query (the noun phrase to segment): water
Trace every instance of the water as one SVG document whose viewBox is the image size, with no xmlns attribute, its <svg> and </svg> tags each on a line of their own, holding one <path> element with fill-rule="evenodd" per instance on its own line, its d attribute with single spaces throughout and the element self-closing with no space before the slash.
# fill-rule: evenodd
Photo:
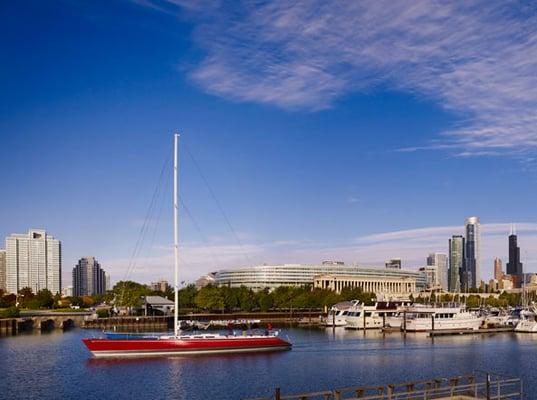
<svg viewBox="0 0 537 400">
<path fill-rule="evenodd" d="M 479 369 L 522 378 L 527 399 L 537 398 L 537 389 L 533 385 L 537 377 L 537 335 L 506 333 L 494 335 L 466 335 L 437 337 L 434 341 L 422 334 L 408 334 L 406 338 L 399 334 L 364 333 L 343 330 L 287 328 L 282 332 L 295 342 L 294 350 L 276 353 L 120 360 L 93 359 L 82 344 L 80 338 L 95 336 L 98 332 L 78 329 L 63 333 L 25 335 L 0 339 L 0 399 L 34 398 L 45 399 L 167 398 L 174 399 L 236 399 L 269 395 L 277 385 L 286 393 L 331 389 L 348 386 L 393 383 L 463 374 Z"/>
</svg>

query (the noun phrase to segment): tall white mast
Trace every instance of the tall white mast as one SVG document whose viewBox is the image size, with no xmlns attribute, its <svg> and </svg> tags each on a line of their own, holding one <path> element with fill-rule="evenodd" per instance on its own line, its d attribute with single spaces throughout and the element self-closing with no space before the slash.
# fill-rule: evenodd
<svg viewBox="0 0 537 400">
<path fill-rule="evenodd" d="M 175 302 L 174 307 L 174 334 L 178 335 L 179 331 L 178 316 L 178 307 L 179 309 L 178 294 L 179 288 L 178 275 L 179 259 L 178 261 L 179 249 L 178 213 L 178 147 L 179 135 L 177 132 L 174 136 L 174 168 L 173 172 L 174 178 L 173 193 L 174 199 L 173 203 L 174 225 L 174 260 L 175 264 L 174 287 Z"/>
</svg>

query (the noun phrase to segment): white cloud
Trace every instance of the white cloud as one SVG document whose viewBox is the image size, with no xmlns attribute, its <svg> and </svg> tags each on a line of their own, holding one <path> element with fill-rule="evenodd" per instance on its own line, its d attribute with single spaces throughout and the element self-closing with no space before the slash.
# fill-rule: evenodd
<svg viewBox="0 0 537 400">
<path fill-rule="evenodd" d="M 355 238 L 352 242 L 335 245 L 310 241 L 283 240 L 266 243 L 235 245 L 226 244 L 206 245 L 188 243 L 181 246 L 180 257 L 180 280 L 191 282 L 203 274 L 222 268 L 230 268 L 263 263 L 317 263 L 325 259 L 342 260 L 348 263 L 356 262 L 361 265 L 382 266 L 385 260 L 394 257 L 401 257 L 406 268 L 416 268 L 425 264 L 426 255 L 431 252 L 447 252 L 448 240 L 453 234 L 463 234 L 463 226 L 439 226 L 399 231 L 387 232 Z M 147 282 L 163 277 L 171 280 L 173 276 L 173 248 L 166 246 L 156 246 L 157 255 L 137 259 L 137 267 L 127 274 L 127 266 L 130 260 L 105 260 L 106 267 L 115 280 L 132 279 Z M 511 225 L 507 223 L 481 224 L 481 273 L 483 278 L 488 279 L 492 274 L 493 259 L 498 256 L 507 261 L 508 244 L 507 239 Z M 528 272 L 537 272 L 537 223 L 516 223 L 524 268 Z"/>
<path fill-rule="evenodd" d="M 292 2 L 282 0 L 262 3 L 214 3 L 210 6 L 200 7 L 193 14 L 192 2 L 186 2 L 185 9 L 198 21 L 193 40 L 207 54 L 190 73 L 192 79 L 210 93 L 234 100 L 266 103 L 289 109 L 316 110 L 329 107 L 339 98 L 349 93 L 370 91 L 380 86 L 408 92 L 436 100 L 444 107 L 459 115 L 460 123 L 452 129 L 443 133 L 437 140 L 421 147 L 428 149 L 449 149 L 457 156 L 513 154 L 519 155 L 534 151 L 537 147 L 537 13 L 533 4 L 513 1 L 440 2 L 423 0 L 402 1 L 376 0 L 353 2 L 300 1 Z M 138 0 L 147 4 L 175 6 L 185 3 L 175 0 Z"/>
</svg>

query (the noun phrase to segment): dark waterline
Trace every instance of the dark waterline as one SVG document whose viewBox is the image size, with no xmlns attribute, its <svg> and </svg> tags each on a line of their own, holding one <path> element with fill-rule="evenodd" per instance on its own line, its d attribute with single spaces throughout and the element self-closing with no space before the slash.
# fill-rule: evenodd
<svg viewBox="0 0 537 400">
<path fill-rule="evenodd" d="M 282 335 L 289 335 L 294 344 L 293 350 L 278 353 L 159 358 L 146 359 L 112 360 L 93 359 L 80 341 L 84 337 L 98 336 L 99 332 L 79 329 L 63 333 L 25 335 L 0 339 L 0 399 L 34 398 L 45 399 L 162 398 L 185 399 L 237 399 L 269 395 L 277 385 L 286 393 L 331 389 L 349 386 L 391 383 L 450 376 L 480 370 L 486 370 L 523 379 L 527 399 L 537 398 L 537 390 L 533 387 L 537 377 L 537 335 L 506 333 L 491 335 L 464 335 L 434 338 L 434 342 L 423 334 L 408 334 L 405 340 L 401 334 L 386 334 L 370 331 L 366 333 L 341 330 L 288 328 L 283 330 Z"/>
</svg>

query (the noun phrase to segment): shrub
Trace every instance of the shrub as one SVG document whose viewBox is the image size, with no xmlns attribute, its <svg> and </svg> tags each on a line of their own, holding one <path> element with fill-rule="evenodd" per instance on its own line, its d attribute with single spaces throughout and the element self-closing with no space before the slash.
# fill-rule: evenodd
<svg viewBox="0 0 537 400">
<path fill-rule="evenodd" d="M 0 310 L 0 317 L 5 318 L 15 318 L 20 316 L 20 311 L 18 307 L 13 306 L 3 310 Z"/>
<path fill-rule="evenodd" d="M 98 309 L 96 312 L 98 318 L 108 318 L 109 316 L 109 310 L 107 309 Z"/>
</svg>

